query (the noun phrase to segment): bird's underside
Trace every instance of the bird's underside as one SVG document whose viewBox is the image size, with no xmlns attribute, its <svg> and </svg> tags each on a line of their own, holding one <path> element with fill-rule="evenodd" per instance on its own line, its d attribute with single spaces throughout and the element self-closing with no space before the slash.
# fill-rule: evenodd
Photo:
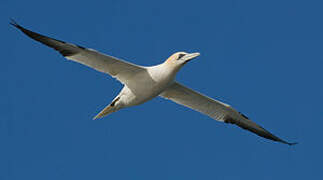
<svg viewBox="0 0 323 180">
<path fill-rule="evenodd" d="M 131 106 L 132 99 L 139 101 L 141 100 L 142 92 L 135 93 L 133 92 L 129 93 L 126 88 L 130 89 L 131 85 L 134 84 L 134 78 L 136 75 L 146 73 L 145 71 L 149 72 L 148 74 L 154 82 L 162 84 L 159 89 L 157 88 L 158 93 L 148 92 L 154 96 L 160 96 L 187 107 L 195 110 L 216 120 L 230 124 L 234 124 L 240 127 L 267 139 L 268 139 L 290 145 L 297 144 L 287 142 L 272 134 L 245 116 L 226 104 L 201 94 L 169 78 L 169 84 L 167 78 L 157 78 L 160 76 L 165 76 L 165 73 L 173 69 L 177 72 L 185 63 L 199 55 L 198 53 L 194 53 L 190 54 L 182 52 L 176 53 L 170 57 L 163 63 L 156 66 L 158 71 L 148 67 L 139 66 L 99 52 L 76 45 L 44 36 L 26 29 L 13 21 L 10 24 L 22 31 L 25 34 L 31 38 L 44 44 L 56 50 L 67 59 L 77 62 L 95 69 L 99 71 L 110 75 L 118 80 L 125 85 L 124 89 L 120 93 L 109 105 L 98 114 L 95 118 L 100 118 L 105 116 L 122 108 Z M 143 99 L 142 100 L 144 102 L 149 99 Z M 161 80 L 158 79 L 163 79 L 163 83 Z M 150 91 L 148 88 L 146 91 Z"/>
</svg>

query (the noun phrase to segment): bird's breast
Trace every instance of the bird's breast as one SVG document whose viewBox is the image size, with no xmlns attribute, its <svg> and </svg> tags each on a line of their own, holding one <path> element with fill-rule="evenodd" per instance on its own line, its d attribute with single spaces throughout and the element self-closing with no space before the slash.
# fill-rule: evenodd
<svg viewBox="0 0 323 180">
<path fill-rule="evenodd" d="M 174 78 L 174 76 L 173 76 L 165 70 L 156 68 L 153 68 L 139 73 L 132 77 L 130 81 L 126 84 L 126 88 L 130 89 L 129 90 L 128 95 L 131 100 L 127 104 L 131 105 L 135 105 L 143 103 L 157 96 L 164 90 L 173 82 Z"/>
</svg>

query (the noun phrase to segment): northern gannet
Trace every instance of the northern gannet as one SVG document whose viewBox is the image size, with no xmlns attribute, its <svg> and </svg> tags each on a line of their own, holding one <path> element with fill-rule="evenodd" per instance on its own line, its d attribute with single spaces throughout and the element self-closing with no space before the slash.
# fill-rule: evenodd
<svg viewBox="0 0 323 180">
<path fill-rule="evenodd" d="M 12 20 L 10 24 L 17 28 L 29 37 L 46 45 L 56 50 L 67 59 L 77 62 L 95 69 L 98 71 L 108 74 L 120 81 L 124 86 L 120 93 L 113 99 L 111 103 L 95 116 L 94 119 L 101 118 L 113 112 L 115 112 L 123 108 L 129 107 L 141 104 L 158 96 L 165 98 L 209 116 L 210 117 L 221 122 L 234 124 L 242 128 L 250 131 L 262 137 L 275 141 L 290 145 L 297 144 L 287 142 L 270 133 L 262 127 L 251 121 L 248 117 L 237 111 L 229 105 L 206 96 L 187 87 L 186 87 L 175 80 L 176 74 L 186 63 L 200 55 L 199 53 L 194 53 L 178 52 L 172 55 L 163 63 L 158 65 L 146 67 L 133 64 L 108 55 L 103 54 L 91 49 L 51 38 L 31 31 L 21 26 Z"/>
</svg>

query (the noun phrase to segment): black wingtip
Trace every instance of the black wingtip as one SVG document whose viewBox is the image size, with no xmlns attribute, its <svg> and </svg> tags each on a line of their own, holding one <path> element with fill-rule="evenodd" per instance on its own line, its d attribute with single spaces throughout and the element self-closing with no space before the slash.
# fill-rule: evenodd
<svg viewBox="0 0 323 180">
<path fill-rule="evenodd" d="M 294 142 L 292 143 L 281 140 L 282 141 L 278 141 L 280 142 L 291 146 L 298 144 L 298 142 Z"/>
<path fill-rule="evenodd" d="M 292 146 L 298 144 L 298 142 L 294 142 L 292 143 L 288 143 L 288 145 Z"/>
<path fill-rule="evenodd" d="M 15 27 L 19 28 L 19 25 L 14 19 L 10 18 L 10 20 L 9 24 Z"/>
</svg>

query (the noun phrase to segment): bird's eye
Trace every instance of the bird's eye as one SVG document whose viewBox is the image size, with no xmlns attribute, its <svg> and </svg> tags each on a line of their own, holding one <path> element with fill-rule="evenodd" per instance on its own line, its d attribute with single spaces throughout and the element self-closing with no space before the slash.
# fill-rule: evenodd
<svg viewBox="0 0 323 180">
<path fill-rule="evenodd" d="M 186 55 L 184 54 L 179 54 L 178 59 L 176 60 L 178 60 L 184 56 Z"/>
</svg>

